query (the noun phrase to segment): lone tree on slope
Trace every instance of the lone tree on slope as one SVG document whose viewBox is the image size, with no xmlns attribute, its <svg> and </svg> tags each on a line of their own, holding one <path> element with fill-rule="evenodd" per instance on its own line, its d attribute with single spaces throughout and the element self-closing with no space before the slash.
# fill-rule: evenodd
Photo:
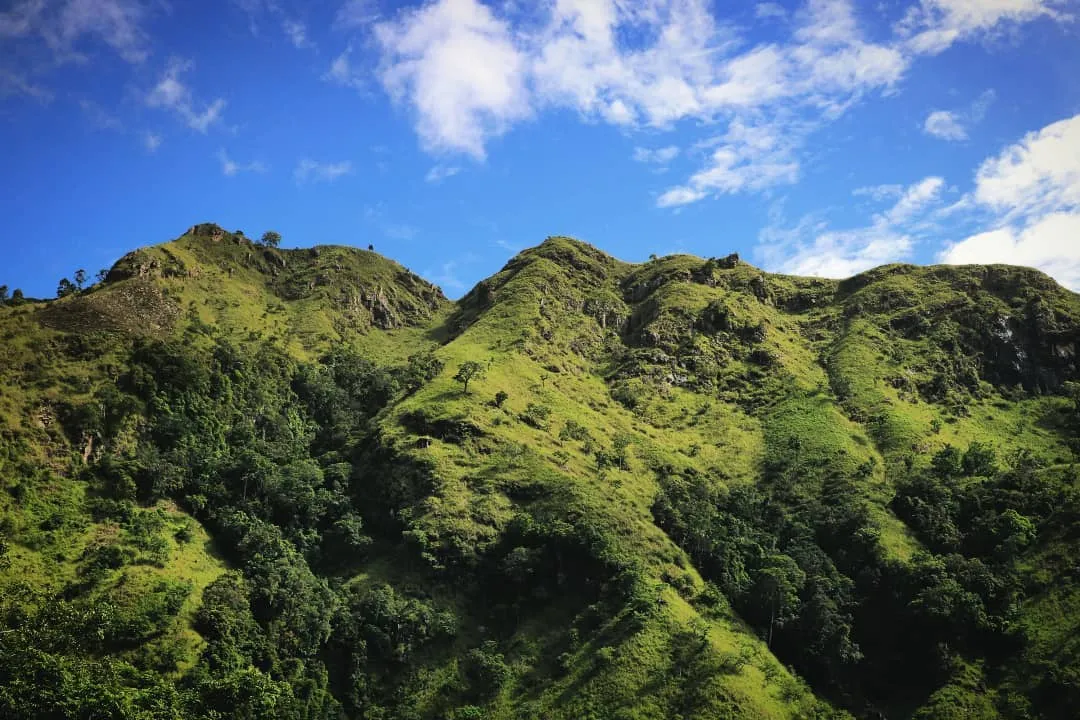
<svg viewBox="0 0 1080 720">
<path fill-rule="evenodd" d="M 484 372 L 484 368 L 481 363 L 474 361 L 465 361 L 459 368 L 453 379 L 463 384 L 463 392 L 468 394 L 468 385 L 471 380 L 481 377 Z"/>
<path fill-rule="evenodd" d="M 277 248 L 282 240 L 281 234 L 275 231 L 269 230 L 262 235 L 261 242 L 265 247 Z"/>
<path fill-rule="evenodd" d="M 57 297 L 62 298 L 75 293 L 79 290 L 78 289 L 75 284 L 71 282 L 68 278 L 62 278 L 59 282 L 57 292 Z"/>
</svg>

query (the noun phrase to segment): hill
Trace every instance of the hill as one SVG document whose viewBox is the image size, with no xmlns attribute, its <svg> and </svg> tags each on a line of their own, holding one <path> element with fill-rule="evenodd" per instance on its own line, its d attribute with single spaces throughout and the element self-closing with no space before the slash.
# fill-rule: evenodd
<svg viewBox="0 0 1080 720">
<path fill-rule="evenodd" d="M 1012 267 L 882 267 L 841 282 L 767 274 L 733 256 L 707 259 L 678 255 L 628 265 L 571 238 L 552 238 L 518 255 L 456 303 L 391 260 L 352 248 L 269 249 L 213 225 L 198 225 L 174 241 L 125 255 L 99 284 L 54 301 L 0 306 L 0 619 L 0 713 L 6 716 L 474 718 L 954 717 L 1067 718 L 1080 703 L 1080 500 L 1075 456 L 1080 452 L 1080 299 L 1037 271 Z"/>
</svg>

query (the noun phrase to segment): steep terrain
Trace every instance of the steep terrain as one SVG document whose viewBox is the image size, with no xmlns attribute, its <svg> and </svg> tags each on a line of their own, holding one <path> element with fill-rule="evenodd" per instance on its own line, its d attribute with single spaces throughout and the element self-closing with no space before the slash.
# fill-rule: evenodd
<svg viewBox="0 0 1080 720">
<path fill-rule="evenodd" d="M 680 254 L 629 265 L 570 238 L 552 238 L 516 257 L 454 304 L 418 276 L 371 252 L 343 246 L 277 251 L 211 225 L 198 225 L 176 240 L 122 257 L 100 284 L 54 301 L 0 306 L 0 706 L 0 715 L 16 717 L 705 718 L 868 717 L 1071 718 L 1080 701 L 1080 494 L 1075 460 L 1080 450 L 1080 298 L 1033 270 L 1010 267 L 883 267 L 841 282 L 767 274 L 731 256 L 705 260 Z"/>
</svg>

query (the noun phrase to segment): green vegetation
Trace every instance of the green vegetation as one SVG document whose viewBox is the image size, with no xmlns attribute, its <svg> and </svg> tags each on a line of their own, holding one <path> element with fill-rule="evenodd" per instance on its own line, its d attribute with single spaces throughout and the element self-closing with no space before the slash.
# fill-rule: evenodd
<svg viewBox="0 0 1080 720">
<path fill-rule="evenodd" d="M 197 225 L 176 241 L 131 252 L 88 288 L 83 272 L 53 301 L 0 300 L 0 717 L 493 719 L 814 718 L 1072 718 L 1080 704 L 1080 367 L 1080 299 L 1034 271 L 1003 267 L 923 268 L 890 265 L 841 282 L 769 275 L 730 256 L 705 260 L 677 254 L 630 266 L 569 238 L 553 238 L 519 255 L 453 305 L 436 288 L 375 253 L 337 246 L 282 251 L 272 230 L 256 243 L 214 225 Z"/>
</svg>

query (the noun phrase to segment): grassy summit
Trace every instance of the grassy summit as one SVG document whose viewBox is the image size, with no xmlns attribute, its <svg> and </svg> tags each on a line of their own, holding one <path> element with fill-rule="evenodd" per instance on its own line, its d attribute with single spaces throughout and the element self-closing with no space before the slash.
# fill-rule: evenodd
<svg viewBox="0 0 1080 720">
<path fill-rule="evenodd" d="M 731 256 L 706 260 L 681 254 L 629 265 L 570 238 L 552 238 L 520 254 L 454 304 L 424 280 L 373 252 L 338 246 L 279 251 L 201 224 L 175 241 L 129 253 L 100 284 L 57 301 L 0 306 L 0 618 L 0 715 L 18 717 L 154 717 L 558 718 L 872 717 L 1067 718 L 1080 703 L 1077 442 L 1080 431 L 1080 298 L 1035 271 L 1009 267 L 883 267 L 841 282 L 767 274 Z"/>
</svg>

